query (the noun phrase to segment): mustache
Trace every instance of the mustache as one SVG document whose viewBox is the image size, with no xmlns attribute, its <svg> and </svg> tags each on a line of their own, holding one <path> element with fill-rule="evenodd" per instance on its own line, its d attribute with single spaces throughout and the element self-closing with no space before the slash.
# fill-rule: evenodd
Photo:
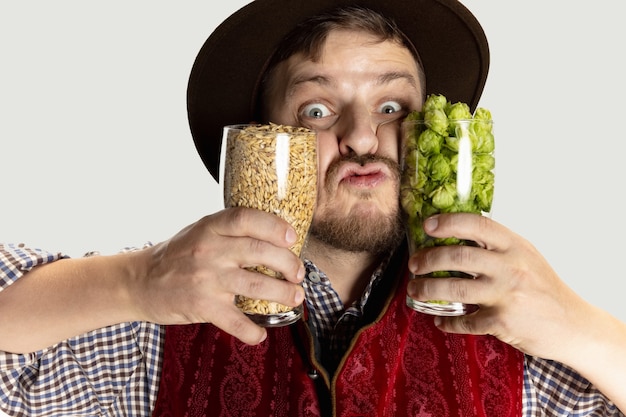
<svg viewBox="0 0 626 417">
<path fill-rule="evenodd" d="M 369 154 L 359 155 L 353 154 L 351 155 L 343 156 L 333 161 L 329 166 L 327 173 L 327 178 L 335 178 L 341 166 L 346 163 L 354 163 L 363 166 L 369 163 L 382 163 L 386 165 L 391 173 L 392 177 L 396 180 L 400 178 L 400 174 L 401 170 L 400 165 L 397 161 L 387 157 L 379 155 Z"/>
</svg>

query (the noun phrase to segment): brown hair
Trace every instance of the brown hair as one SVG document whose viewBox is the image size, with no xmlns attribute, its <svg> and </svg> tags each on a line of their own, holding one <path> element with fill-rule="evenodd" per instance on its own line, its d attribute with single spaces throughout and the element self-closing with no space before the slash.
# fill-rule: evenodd
<svg viewBox="0 0 626 417">
<path fill-rule="evenodd" d="M 324 43 L 329 33 L 335 30 L 350 30 L 366 32 L 375 36 L 380 42 L 392 41 L 404 46 L 409 50 L 416 60 L 421 91 L 425 93 L 425 79 L 424 72 L 420 57 L 413 45 L 392 20 L 386 18 L 378 13 L 366 8 L 355 6 L 349 6 L 335 9 L 329 12 L 315 16 L 304 21 L 298 25 L 284 37 L 265 66 L 261 80 L 257 87 L 257 93 L 255 113 L 257 117 L 263 115 L 263 111 L 267 103 L 265 102 L 274 68 L 280 63 L 297 54 L 302 54 L 307 58 L 315 62 L 319 59 Z"/>
</svg>

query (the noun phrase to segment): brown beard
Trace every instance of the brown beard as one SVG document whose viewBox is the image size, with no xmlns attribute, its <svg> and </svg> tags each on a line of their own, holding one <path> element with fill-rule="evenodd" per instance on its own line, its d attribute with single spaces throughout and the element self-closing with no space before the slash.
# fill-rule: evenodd
<svg viewBox="0 0 626 417">
<path fill-rule="evenodd" d="M 334 212 L 322 219 L 315 219 L 310 230 L 311 237 L 337 249 L 352 252 L 366 252 L 374 254 L 388 253 L 397 247 L 404 235 L 404 230 L 400 207 L 398 202 L 393 212 L 386 216 L 345 216 Z M 398 163 L 388 158 L 372 155 L 364 155 L 362 156 L 352 156 L 335 161 L 329 166 L 326 187 L 328 189 L 340 166 L 346 162 L 354 162 L 364 165 L 369 162 L 383 162 L 389 167 L 395 182 L 399 184 L 400 168 Z M 363 198 L 367 198 L 367 194 L 363 194 Z"/>
</svg>

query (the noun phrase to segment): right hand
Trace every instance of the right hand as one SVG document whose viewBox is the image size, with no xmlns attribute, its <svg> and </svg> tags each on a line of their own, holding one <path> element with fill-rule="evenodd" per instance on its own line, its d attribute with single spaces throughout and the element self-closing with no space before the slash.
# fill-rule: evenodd
<svg viewBox="0 0 626 417">
<path fill-rule="evenodd" d="M 138 253 L 140 261 L 140 270 L 129 283 L 130 302 L 136 305 L 138 315 L 144 320 L 162 324 L 210 323 L 248 344 L 258 344 L 266 338 L 266 331 L 249 320 L 234 304 L 234 295 L 241 295 L 269 300 L 294 307 L 303 301 L 304 293 L 300 284 L 304 277 L 304 267 L 301 261 L 289 248 L 296 240 L 296 232 L 287 222 L 274 215 L 254 209 L 242 208 L 230 208 L 205 217 L 182 230 L 170 239 Z M 255 265 L 263 265 L 282 274 L 285 280 L 280 280 L 244 269 Z"/>
</svg>

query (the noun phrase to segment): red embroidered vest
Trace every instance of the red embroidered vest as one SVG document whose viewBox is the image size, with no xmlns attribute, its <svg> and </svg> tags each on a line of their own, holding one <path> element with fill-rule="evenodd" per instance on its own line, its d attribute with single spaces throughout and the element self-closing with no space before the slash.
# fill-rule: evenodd
<svg viewBox="0 0 626 417">
<path fill-rule="evenodd" d="M 382 313 L 360 332 L 331 381 L 319 368 L 313 354 L 311 336 L 303 320 L 289 327 L 268 329 L 268 338 L 259 346 L 247 346 L 212 325 L 169 326 L 166 330 L 162 373 L 154 416 L 276 416 L 425 416 L 434 417 L 457 416 L 520 416 L 522 403 L 523 353 L 489 336 L 453 335 L 444 333 L 433 326 L 433 318 L 410 310 L 405 304 L 405 291 L 397 290 Z M 399 289 L 406 288 L 406 274 Z"/>
</svg>

